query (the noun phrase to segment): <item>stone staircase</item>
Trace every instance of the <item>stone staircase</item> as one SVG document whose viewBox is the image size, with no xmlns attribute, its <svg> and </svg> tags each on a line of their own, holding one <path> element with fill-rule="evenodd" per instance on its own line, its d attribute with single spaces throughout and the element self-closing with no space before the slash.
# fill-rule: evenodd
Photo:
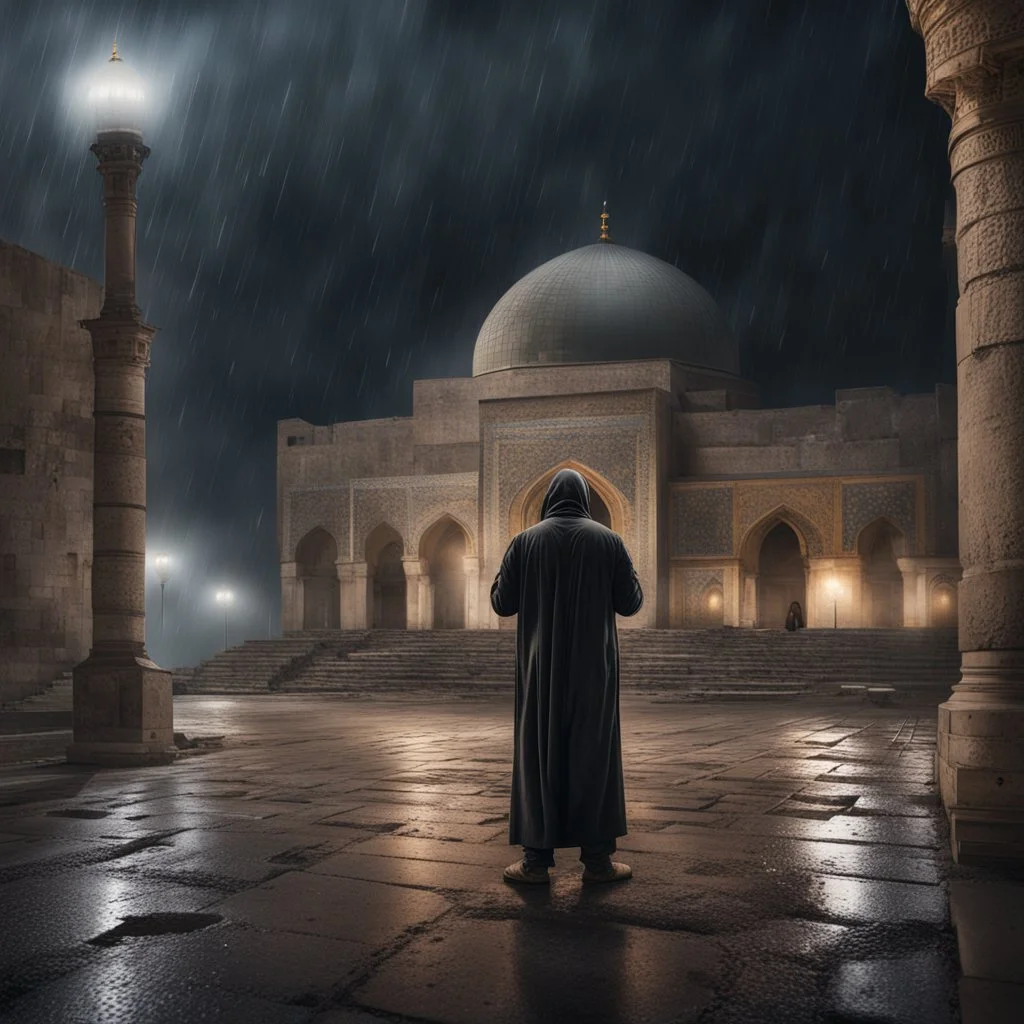
<svg viewBox="0 0 1024 1024">
<path fill-rule="evenodd" d="M 943 694 L 960 677 L 956 630 L 806 630 L 791 634 L 778 630 L 724 629 L 698 630 L 620 630 L 622 689 L 653 695 L 710 699 L 790 697 L 810 693 L 838 694 L 842 686 L 893 687 L 897 693 L 925 689 Z M 510 690 L 514 680 L 514 632 L 501 630 L 439 631 L 374 630 L 295 634 L 282 640 L 250 642 L 205 662 L 178 692 L 201 693 L 333 692 L 359 695 L 425 693 L 468 696 Z"/>
<path fill-rule="evenodd" d="M 57 677 L 43 691 L 21 699 L 0 705 L 0 712 L 17 711 L 46 713 L 55 712 L 70 712 L 72 705 L 72 671 L 68 670 Z"/>
<path fill-rule="evenodd" d="M 174 693 L 204 693 L 233 694 L 274 692 L 325 653 L 338 656 L 357 646 L 364 633 L 349 631 L 328 631 L 297 634 L 271 640 L 250 640 L 239 646 L 225 650 L 191 670 L 175 670 L 173 679 Z"/>
</svg>

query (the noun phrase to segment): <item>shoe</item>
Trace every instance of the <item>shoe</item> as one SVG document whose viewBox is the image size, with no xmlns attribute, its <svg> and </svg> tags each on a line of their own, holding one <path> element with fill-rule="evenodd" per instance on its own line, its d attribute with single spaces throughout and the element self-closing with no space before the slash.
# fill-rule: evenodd
<svg viewBox="0 0 1024 1024">
<path fill-rule="evenodd" d="M 548 867 L 538 868 L 529 868 L 524 861 L 520 860 L 504 868 L 503 879 L 508 882 L 518 884 L 548 884 L 550 880 Z"/>
<path fill-rule="evenodd" d="M 612 862 L 607 870 L 593 870 L 589 867 L 585 867 L 582 877 L 583 883 L 603 883 L 627 880 L 632 877 L 632 870 L 629 865 L 617 862 Z"/>
</svg>

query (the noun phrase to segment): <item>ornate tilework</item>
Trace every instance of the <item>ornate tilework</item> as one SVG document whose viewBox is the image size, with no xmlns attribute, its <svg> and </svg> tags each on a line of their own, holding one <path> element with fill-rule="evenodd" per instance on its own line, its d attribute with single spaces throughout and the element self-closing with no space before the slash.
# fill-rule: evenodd
<svg viewBox="0 0 1024 1024">
<path fill-rule="evenodd" d="M 348 500 L 347 487 L 311 490 L 296 490 L 289 493 L 283 557 L 286 561 L 294 560 L 296 548 L 304 536 L 313 529 L 320 527 L 327 531 L 337 542 L 338 558 L 344 557 L 348 547 Z"/>
<path fill-rule="evenodd" d="M 853 552 L 856 548 L 857 539 L 861 531 L 874 520 L 883 517 L 892 522 L 906 537 L 908 554 L 917 553 L 916 508 L 917 483 L 913 480 L 896 480 L 870 483 L 842 484 L 842 539 L 844 552 Z"/>
<path fill-rule="evenodd" d="M 833 485 L 830 481 L 820 483 L 782 482 L 768 486 L 738 483 L 736 489 L 740 538 L 744 537 L 752 526 L 775 509 L 782 508 L 791 510 L 806 521 L 810 528 L 804 530 L 809 556 L 818 558 L 831 549 L 835 518 Z"/>
<path fill-rule="evenodd" d="M 671 495 L 672 551 L 673 556 L 727 555 L 732 553 L 733 533 L 732 521 L 733 513 L 732 489 L 728 487 L 714 488 L 675 488 Z"/>
</svg>

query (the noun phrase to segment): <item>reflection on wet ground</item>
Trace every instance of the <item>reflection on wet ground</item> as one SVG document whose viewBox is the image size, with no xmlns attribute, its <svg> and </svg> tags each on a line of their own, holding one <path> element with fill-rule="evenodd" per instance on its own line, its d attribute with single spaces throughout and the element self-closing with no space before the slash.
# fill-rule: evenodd
<svg viewBox="0 0 1024 1024">
<path fill-rule="evenodd" d="M 623 699 L 623 736 L 631 833 L 620 841 L 621 858 L 634 866 L 635 880 L 613 888 L 582 889 L 575 851 L 561 851 L 551 889 L 522 891 L 502 883 L 499 870 L 517 855 L 506 843 L 511 741 L 511 701 L 370 701 L 320 697 L 178 698 L 175 727 L 192 735 L 223 735 L 225 748 L 160 768 L 96 772 L 62 765 L 8 767 L 0 771 L 0 1019 L 23 1024 L 46 1021 L 445 1022 L 749 1022 L 892 1021 L 942 1024 L 959 1020 L 956 943 L 949 924 L 946 882 L 952 870 L 932 773 L 935 707 L 879 707 L 833 702 L 696 706 Z"/>
</svg>

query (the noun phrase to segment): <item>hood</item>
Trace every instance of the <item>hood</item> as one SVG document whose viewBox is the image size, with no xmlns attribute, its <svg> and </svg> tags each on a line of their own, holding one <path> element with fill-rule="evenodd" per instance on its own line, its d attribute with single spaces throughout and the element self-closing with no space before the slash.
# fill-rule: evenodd
<svg viewBox="0 0 1024 1024">
<path fill-rule="evenodd" d="M 577 517 L 590 518 L 589 487 L 582 475 L 575 470 L 564 469 L 557 472 L 551 481 L 543 502 L 541 513 L 541 520 L 551 517 Z"/>
</svg>

